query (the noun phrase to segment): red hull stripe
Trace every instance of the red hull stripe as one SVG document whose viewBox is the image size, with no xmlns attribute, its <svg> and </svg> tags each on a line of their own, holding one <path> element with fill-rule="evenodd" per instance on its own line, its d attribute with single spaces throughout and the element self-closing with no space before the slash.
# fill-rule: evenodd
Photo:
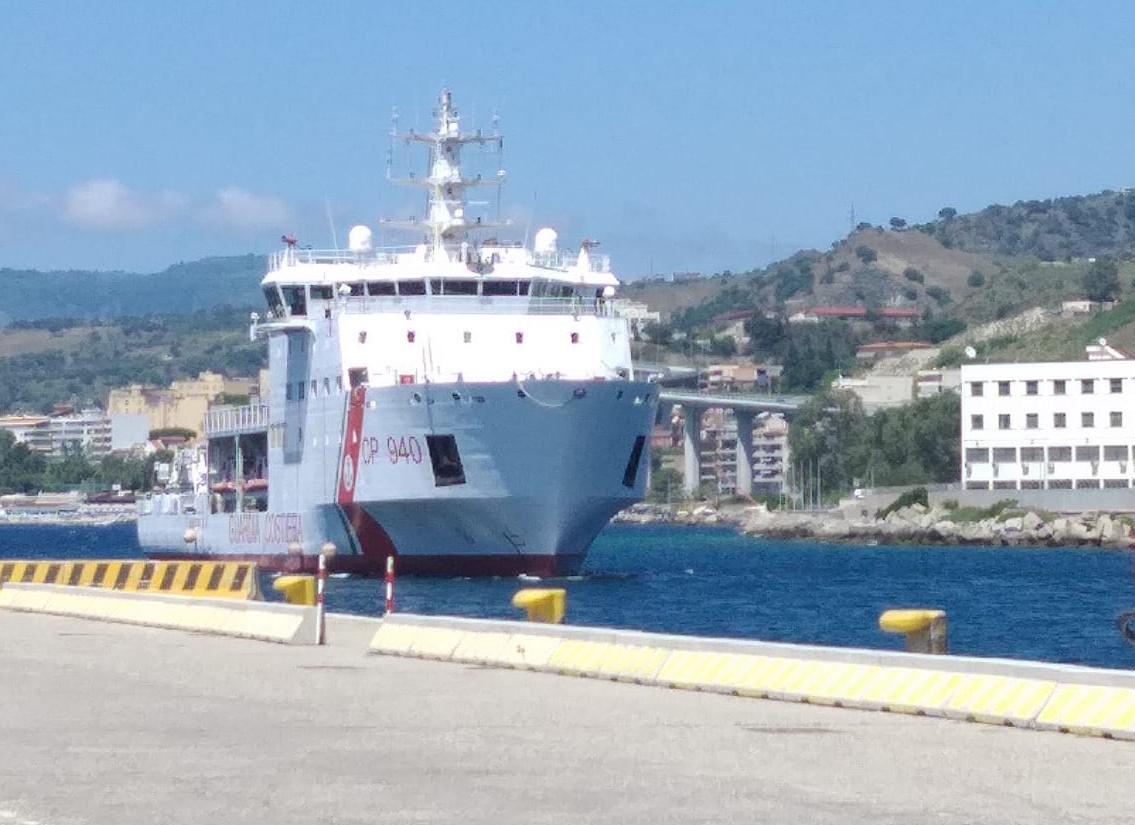
<svg viewBox="0 0 1135 825">
<path fill-rule="evenodd" d="M 358 464 L 362 435 L 362 426 L 365 407 L 365 388 L 360 385 L 351 389 L 347 406 L 342 453 L 339 466 L 339 479 L 337 500 L 341 505 L 353 502 L 358 470 Z"/>
</svg>

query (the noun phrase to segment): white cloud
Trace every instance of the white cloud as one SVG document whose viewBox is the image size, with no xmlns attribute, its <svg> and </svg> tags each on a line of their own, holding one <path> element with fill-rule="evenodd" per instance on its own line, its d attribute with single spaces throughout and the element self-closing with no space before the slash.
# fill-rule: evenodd
<svg viewBox="0 0 1135 825">
<path fill-rule="evenodd" d="M 241 231 L 280 230 L 285 229 L 292 221 L 291 211 L 283 200 L 277 197 L 268 195 L 259 195 L 234 187 L 230 187 L 218 191 L 210 203 L 205 206 L 201 213 L 202 219 L 219 227 Z"/>
<path fill-rule="evenodd" d="M 84 228 L 105 231 L 140 229 L 164 222 L 184 210 L 188 204 L 188 197 L 174 191 L 144 192 L 132 189 L 115 179 L 93 179 L 70 188 L 63 196 L 62 214 L 65 221 Z"/>
</svg>

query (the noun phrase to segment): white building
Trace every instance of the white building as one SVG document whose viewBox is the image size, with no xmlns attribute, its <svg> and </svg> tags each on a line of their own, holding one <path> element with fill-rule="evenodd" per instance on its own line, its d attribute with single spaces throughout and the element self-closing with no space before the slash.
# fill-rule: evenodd
<svg viewBox="0 0 1135 825">
<path fill-rule="evenodd" d="M 1075 362 L 968 364 L 961 368 L 961 481 L 967 490 L 1019 490 L 1129 488 L 1135 475 L 1131 459 L 1135 436 L 1135 409 L 1130 409 L 1135 393 L 1135 360 L 1103 342 L 1088 349 L 1091 360 Z"/>
</svg>

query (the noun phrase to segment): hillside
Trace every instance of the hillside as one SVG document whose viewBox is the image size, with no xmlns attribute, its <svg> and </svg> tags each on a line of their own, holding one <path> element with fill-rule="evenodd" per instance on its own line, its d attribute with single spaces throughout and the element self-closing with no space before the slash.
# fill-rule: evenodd
<svg viewBox="0 0 1135 825">
<path fill-rule="evenodd" d="M 156 313 L 188 314 L 221 305 L 259 308 L 263 302 L 258 286 L 266 268 L 265 256 L 248 255 L 236 257 L 218 257 L 174 265 L 159 273 L 151 274 L 82 271 L 42 272 L 31 270 L 0 269 L 0 285 L 6 297 L 0 307 L 0 328 L 15 322 L 34 321 L 47 318 L 104 319 L 141 316 Z"/>
</svg>

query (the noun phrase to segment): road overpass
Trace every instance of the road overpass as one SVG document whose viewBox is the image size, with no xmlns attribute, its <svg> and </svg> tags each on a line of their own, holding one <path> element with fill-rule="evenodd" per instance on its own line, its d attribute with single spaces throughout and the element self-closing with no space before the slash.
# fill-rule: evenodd
<svg viewBox="0 0 1135 825">
<path fill-rule="evenodd" d="M 681 405 L 684 413 L 683 438 L 683 487 L 688 496 L 694 494 L 700 485 L 701 477 L 700 455 L 702 450 L 701 418 L 708 409 L 732 410 L 737 423 L 736 464 L 737 471 L 736 490 L 739 495 L 752 495 L 754 453 L 753 434 L 755 419 L 762 414 L 778 414 L 790 420 L 809 397 L 772 394 L 752 394 L 728 392 L 697 392 L 669 389 L 663 389 L 659 396 L 662 407 Z"/>
</svg>

